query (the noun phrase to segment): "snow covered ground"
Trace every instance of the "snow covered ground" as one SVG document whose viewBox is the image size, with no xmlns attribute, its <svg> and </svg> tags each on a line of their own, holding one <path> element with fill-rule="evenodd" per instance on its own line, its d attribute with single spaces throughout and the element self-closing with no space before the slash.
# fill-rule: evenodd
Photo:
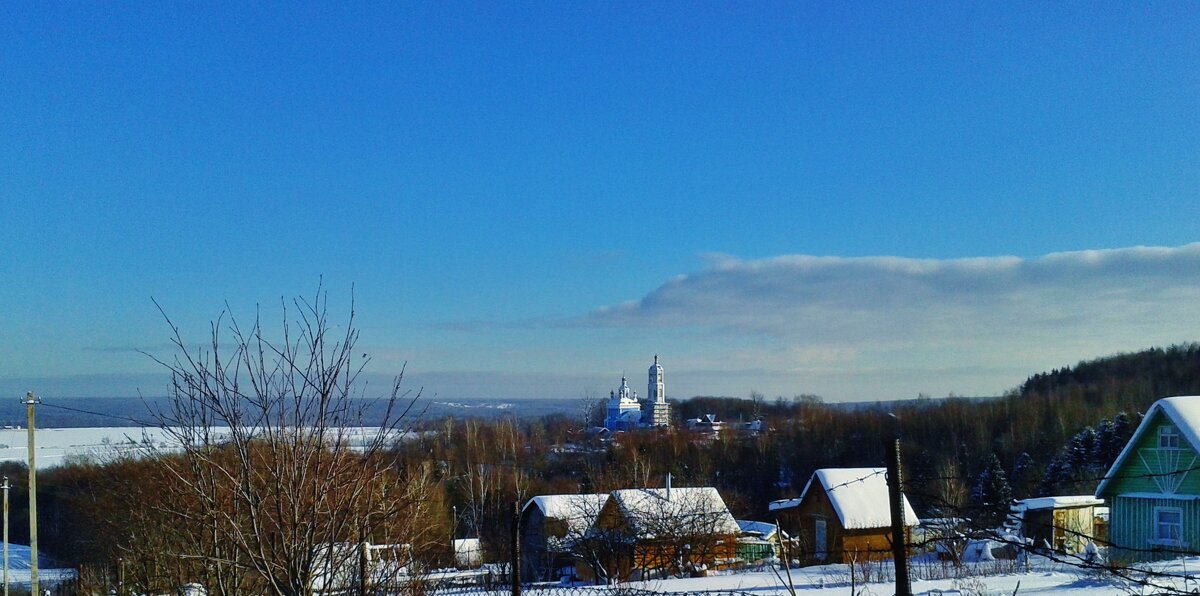
<svg viewBox="0 0 1200 596">
<path fill-rule="evenodd" d="M 1158 593 L 1162 591 L 1153 587 L 1035 557 L 1027 571 L 1011 562 L 968 564 L 969 577 L 937 579 L 913 579 L 913 594 L 936 595 L 1008 596 L 1014 594 L 1047 594 L 1117 596 Z M 659 592 L 737 591 L 764 596 L 787 595 L 784 572 L 756 571 L 696 578 L 655 580 L 622 584 L 622 587 Z M 850 594 L 851 580 L 847 565 L 825 565 L 791 570 L 791 577 L 797 596 L 845 596 Z M 1180 591 L 1200 590 L 1200 557 L 1156 563 L 1151 569 L 1189 578 L 1155 579 L 1157 585 Z M 888 596 L 895 593 L 894 583 L 876 578 L 865 583 L 859 578 L 855 583 L 855 595 Z M 926 566 L 914 564 L 913 576 L 935 577 L 953 573 L 953 569 L 936 563 Z M 872 563 L 870 573 L 886 576 L 891 574 L 891 563 Z"/>
</svg>

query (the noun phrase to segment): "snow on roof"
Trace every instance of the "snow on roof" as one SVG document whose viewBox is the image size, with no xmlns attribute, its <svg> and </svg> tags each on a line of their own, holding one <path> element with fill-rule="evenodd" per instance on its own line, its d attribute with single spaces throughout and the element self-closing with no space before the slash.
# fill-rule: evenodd
<svg viewBox="0 0 1200 596">
<path fill-rule="evenodd" d="M 634 535 L 640 538 L 653 538 L 666 532 L 676 532 L 686 528 L 693 528 L 704 533 L 719 534 L 737 534 L 739 527 L 716 489 L 711 487 L 678 487 L 669 489 L 670 499 L 667 498 L 668 489 L 629 489 L 612 491 L 611 498 L 628 520 Z"/>
<path fill-rule="evenodd" d="M 1103 505 L 1104 501 L 1091 495 L 1080 495 L 1076 496 L 1051 496 L 1018 500 L 1013 508 L 1027 511 L 1031 510 L 1054 509 Z"/>
<path fill-rule="evenodd" d="M 1150 425 L 1156 410 L 1161 410 L 1179 429 L 1193 449 L 1200 450 L 1200 396 L 1177 396 L 1159 399 L 1149 409 L 1129 441 L 1114 462 L 1098 486 L 1095 493 L 1098 498 L 1107 487 L 1110 479 L 1127 458 L 1147 427 Z"/>
<path fill-rule="evenodd" d="M 796 505 L 807 495 L 815 479 L 825 492 L 844 529 L 882 528 L 891 526 L 891 516 L 884 468 L 826 468 L 817 470 L 810 479 Z M 920 522 L 906 496 L 902 496 L 905 526 L 917 526 Z M 776 507 L 772 502 L 772 510 L 784 507 Z"/>
<path fill-rule="evenodd" d="M 568 535 L 578 535 L 583 533 L 593 522 L 609 498 L 609 494 L 563 494 L 536 496 L 530 499 L 523 509 L 527 509 L 532 506 L 537 506 L 545 517 L 566 520 Z"/>
<path fill-rule="evenodd" d="M 736 520 L 736 522 L 743 533 L 749 533 L 758 534 L 765 538 L 769 538 L 776 532 L 777 528 L 775 524 L 766 522 L 747 520 Z"/>
</svg>

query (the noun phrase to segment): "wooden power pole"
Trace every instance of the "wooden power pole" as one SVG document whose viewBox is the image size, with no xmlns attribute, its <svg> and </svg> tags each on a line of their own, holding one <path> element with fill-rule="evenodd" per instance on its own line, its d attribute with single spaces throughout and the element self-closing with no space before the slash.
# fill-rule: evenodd
<svg viewBox="0 0 1200 596">
<path fill-rule="evenodd" d="M 520 559 L 520 540 L 519 536 L 520 516 L 520 502 L 514 502 L 512 522 L 511 543 L 511 557 L 510 572 L 511 580 L 511 590 L 512 596 L 521 596 Z"/>
<path fill-rule="evenodd" d="M 913 596 L 907 563 L 907 549 L 905 537 L 906 526 L 904 516 L 901 469 L 899 425 L 895 414 L 890 414 L 893 432 L 886 442 L 887 462 L 886 470 L 891 514 L 892 546 L 896 579 L 896 596 Z"/>
<path fill-rule="evenodd" d="M 9 561 L 9 490 L 11 487 L 7 475 L 3 479 L 3 483 L 0 487 L 3 491 L 3 592 L 4 596 L 9 596 L 9 581 L 8 577 Z"/>
<path fill-rule="evenodd" d="M 39 589 L 38 574 L 37 514 L 36 474 L 35 455 L 35 419 L 34 406 L 40 402 L 32 392 L 28 392 L 24 402 L 27 406 L 28 430 L 29 517 L 30 535 L 30 559 L 31 595 L 40 595 Z"/>
</svg>

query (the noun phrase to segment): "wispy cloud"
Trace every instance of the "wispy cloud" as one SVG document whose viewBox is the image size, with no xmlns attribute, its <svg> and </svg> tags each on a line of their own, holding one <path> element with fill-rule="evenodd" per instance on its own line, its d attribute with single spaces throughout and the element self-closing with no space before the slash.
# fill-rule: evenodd
<svg viewBox="0 0 1200 596">
<path fill-rule="evenodd" d="M 501 322 L 475 320 L 430 325 L 440 330 L 476 333 L 482 340 L 402 349 L 386 345 L 364 347 L 373 357 L 379 387 L 408 360 L 414 362 L 405 384 L 446 398 L 576 396 L 588 391 L 606 395 L 626 370 L 636 379 L 645 360 L 660 351 L 668 368 L 668 395 L 682 397 L 705 394 L 745 395 L 754 388 L 773 396 L 813 392 L 834 400 L 902 398 L 924 393 L 994 394 L 1017 385 L 1029 374 L 1107 354 L 1200 339 L 1200 245 L 1143 247 L 1057 253 L 1028 259 L 1008 256 L 954 259 L 916 259 L 893 256 L 857 257 L 786 255 L 752 261 L 713 253 L 699 271 L 669 279 L 642 297 L 568 318 Z M 65 395 L 101 384 L 106 395 L 129 394 L 133 388 L 163 387 L 161 378 L 9 379 L 9 388 L 44 387 Z M 133 350 L 134 345 L 84 348 L 93 352 Z"/>
<path fill-rule="evenodd" d="M 765 375 L 801 375 L 808 379 L 850 388 L 846 378 L 858 375 L 900 380 L 900 391 L 929 389 L 952 377 L 957 386 L 1000 390 L 1020 383 L 1021 375 L 1113 352 L 1200 339 L 1200 247 L 1200 243 L 1177 247 L 1142 247 L 1057 253 L 1034 258 L 1004 256 L 939 260 L 886 256 L 853 258 L 791 255 L 748 261 L 723 255 L 706 256 L 707 266 L 699 272 L 672 278 L 640 299 L 602 308 L 564 323 L 569 327 L 646 329 L 661 334 L 691 333 L 710 337 L 708 354 L 689 359 L 696 370 L 731 371 L 759 367 Z"/>
<path fill-rule="evenodd" d="M 846 258 L 793 255 L 747 261 L 728 258 L 713 260 L 705 271 L 672 279 L 639 300 L 599 309 L 573 322 L 580 325 L 630 327 L 700 327 L 731 334 L 804 338 L 809 342 L 905 344 L 913 343 L 978 341 L 982 337 L 1037 337 L 1066 334 L 1126 335 L 1156 329 L 1177 329 L 1200 313 L 1200 243 L 1177 248 L 1144 247 L 1049 254 L 1040 258 L 994 257 L 944 260 L 891 257 Z"/>
</svg>

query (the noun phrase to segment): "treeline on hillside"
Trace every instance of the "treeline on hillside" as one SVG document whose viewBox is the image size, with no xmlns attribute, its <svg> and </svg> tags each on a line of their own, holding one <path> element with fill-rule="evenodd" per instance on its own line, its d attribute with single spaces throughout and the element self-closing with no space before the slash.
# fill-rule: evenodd
<svg viewBox="0 0 1200 596">
<path fill-rule="evenodd" d="M 1101 358 L 1031 376 L 1018 390 L 1022 397 L 1043 397 L 1080 399 L 1088 403 L 1105 404 L 1115 399 L 1148 405 L 1160 397 L 1178 395 L 1200 393 L 1200 344 L 1188 343 Z"/>
</svg>

